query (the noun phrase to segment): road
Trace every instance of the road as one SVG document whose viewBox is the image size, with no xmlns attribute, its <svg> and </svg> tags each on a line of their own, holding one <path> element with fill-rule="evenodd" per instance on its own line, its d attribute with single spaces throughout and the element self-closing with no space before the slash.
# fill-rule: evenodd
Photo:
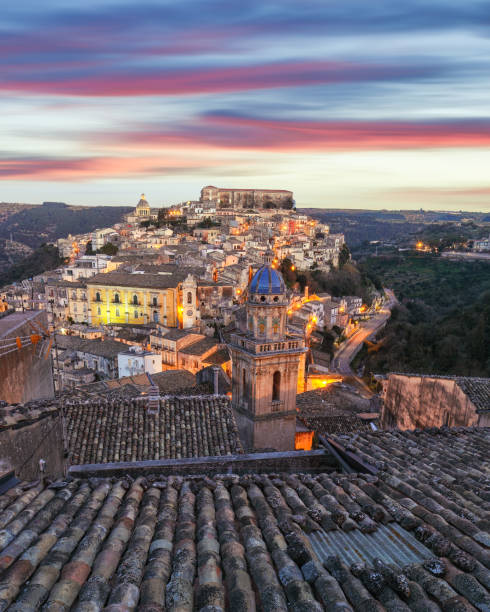
<svg viewBox="0 0 490 612">
<path fill-rule="evenodd" d="M 333 370 L 341 374 L 349 376 L 355 376 L 350 364 L 353 359 L 362 346 L 363 342 L 373 335 L 384 325 L 389 318 L 391 313 L 391 309 L 397 302 L 392 290 L 385 289 L 388 299 L 384 306 L 369 320 L 360 324 L 359 330 L 352 335 L 349 339 L 345 341 L 335 355 L 333 362 Z"/>
</svg>

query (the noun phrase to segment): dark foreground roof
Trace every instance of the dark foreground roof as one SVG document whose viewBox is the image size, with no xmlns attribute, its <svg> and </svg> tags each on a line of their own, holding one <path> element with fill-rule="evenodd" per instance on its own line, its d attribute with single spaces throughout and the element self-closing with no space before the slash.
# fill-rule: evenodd
<svg viewBox="0 0 490 612">
<path fill-rule="evenodd" d="M 170 397 L 160 401 L 160 410 L 158 414 L 149 413 L 146 400 L 121 400 L 91 403 L 78 402 L 65 407 L 67 435 L 72 464 L 79 464 L 172 459 L 191 457 L 218 456 L 243 452 L 229 400 L 223 397 L 202 396 L 198 397 Z"/>
<path fill-rule="evenodd" d="M 222 611 L 307 612 L 331 611 L 400 612 L 411 610 L 433 612 L 487 611 L 490 605 L 489 500 L 488 488 L 490 429 L 414 433 L 358 435 L 351 446 L 379 463 L 380 474 L 254 474 L 191 478 L 156 476 L 134 480 L 79 479 L 45 488 L 39 484 L 23 491 L 19 486 L 0 497 L 0 608 L 21 612 L 40 610 L 90 610 L 160 612 L 166 610 L 216 612 Z"/>
</svg>

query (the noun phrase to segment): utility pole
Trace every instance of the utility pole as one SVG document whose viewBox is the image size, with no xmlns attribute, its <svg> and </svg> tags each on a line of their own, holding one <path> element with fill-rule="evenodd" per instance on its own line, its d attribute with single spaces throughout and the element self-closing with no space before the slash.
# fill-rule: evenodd
<svg viewBox="0 0 490 612">
<path fill-rule="evenodd" d="M 52 319 L 53 323 L 53 335 L 55 351 L 56 367 L 57 374 L 55 384 L 55 397 L 56 395 L 56 390 L 59 394 L 61 391 L 61 379 L 59 365 L 58 352 L 58 348 L 56 336 L 55 318 L 54 311 L 54 299 L 50 299 L 49 302 L 51 306 Z M 56 389 L 56 380 L 57 381 L 57 391 Z"/>
</svg>

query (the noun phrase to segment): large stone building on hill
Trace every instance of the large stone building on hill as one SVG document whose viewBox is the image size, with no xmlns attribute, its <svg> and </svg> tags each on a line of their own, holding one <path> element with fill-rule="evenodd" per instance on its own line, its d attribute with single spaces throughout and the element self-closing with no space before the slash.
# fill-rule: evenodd
<svg viewBox="0 0 490 612">
<path fill-rule="evenodd" d="M 256 207 L 263 208 L 292 208 L 294 204 L 293 196 L 293 192 L 288 190 L 254 189 L 237 189 L 221 188 L 213 186 L 206 186 L 201 191 L 200 202 L 212 202 L 223 208 L 240 208 L 244 209 Z"/>
</svg>

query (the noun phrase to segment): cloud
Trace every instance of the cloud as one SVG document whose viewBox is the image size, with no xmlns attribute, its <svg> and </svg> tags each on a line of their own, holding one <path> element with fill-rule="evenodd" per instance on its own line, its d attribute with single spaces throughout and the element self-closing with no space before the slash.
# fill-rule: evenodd
<svg viewBox="0 0 490 612">
<path fill-rule="evenodd" d="M 30 77 L 26 75 L 22 76 L 12 71 L 0 84 L 0 90 L 84 96 L 119 96 L 184 95 L 242 91 L 260 89 L 280 88 L 352 82 L 387 81 L 429 77 L 439 70 L 429 66 L 400 66 L 385 64 L 357 64 L 346 62 L 312 61 L 279 62 L 241 66 L 216 67 L 146 71 L 140 70 L 74 77 L 62 74 L 49 78 L 40 76 L 38 72 Z"/>
<path fill-rule="evenodd" d="M 295 121 L 264 119 L 226 114 L 208 114 L 193 121 L 185 122 L 171 129 L 160 129 L 155 125 L 126 133 L 109 136 L 116 144 L 135 147 L 198 146 L 228 149 L 285 152 L 299 151 L 308 152 L 377 150 L 461 147 L 490 147 L 490 120 L 408 121 Z"/>
<path fill-rule="evenodd" d="M 151 157 L 138 157 L 97 157 L 75 158 L 22 158 L 0 159 L 0 180 L 21 179 L 27 180 L 58 181 L 82 181 L 109 178 L 125 178 L 148 175 L 147 176 L 175 174 L 183 174 L 211 168 L 219 164 L 219 160 L 178 160 L 172 157 L 155 156 Z"/>
</svg>

